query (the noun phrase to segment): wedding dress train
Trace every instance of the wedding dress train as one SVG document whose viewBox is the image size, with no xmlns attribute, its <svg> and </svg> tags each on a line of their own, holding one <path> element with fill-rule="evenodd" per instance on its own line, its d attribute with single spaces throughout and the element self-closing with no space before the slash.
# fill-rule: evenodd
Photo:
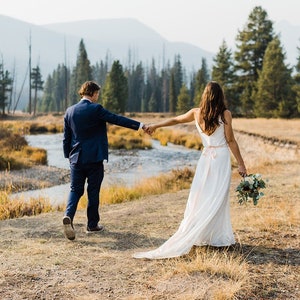
<svg viewBox="0 0 300 300">
<path fill-rule="evenodd" d="M 193 245 L 202 246 L 200 245 L 223 246 L 228 246 L 235 243 L 230 217 L 229 196 L 229 192 L 231 176 L 231 171 L 230 152 L 225 137 L 223 123 L 209 136 L 204 133 L 196 121 L 196 126 L 201 137 L 204 148 L 198 163 L 191 187 L 183 219 L 176 233 L 158 248 L 150 251 L 135 253 L 132 257 L 137 258 L 159 259 L 175 257 L 188 254 Z"/>
</svg>

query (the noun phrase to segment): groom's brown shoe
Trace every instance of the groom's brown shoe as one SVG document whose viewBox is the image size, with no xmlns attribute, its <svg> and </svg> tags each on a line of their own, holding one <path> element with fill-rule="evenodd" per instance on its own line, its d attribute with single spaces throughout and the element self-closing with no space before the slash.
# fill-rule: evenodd
<svg viewBox="0 0 300 300">
<path fill-rule="evenodd" d="M 64 233 L 67 239 L 72 240 L 76 239 L 75 238 L 75 232 L 72 222 L 71 218 L 69 216 L 65 216 L 63 217 Z"/>
<path fill-rule="evenodd" d="M 102 225 L 97 225 L 96 227 L 92 228 L 91 228 L 87 226 L 86 234 L 87 232 L 87 234 L 92 233 L 98 233 L 103 231 L 104 230 L 104 226 Z"/>
</svg>

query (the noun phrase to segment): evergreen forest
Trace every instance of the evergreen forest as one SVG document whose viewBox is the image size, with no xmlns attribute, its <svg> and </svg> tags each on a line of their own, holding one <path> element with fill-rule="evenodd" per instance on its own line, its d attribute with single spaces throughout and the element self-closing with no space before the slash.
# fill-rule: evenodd
<svg viewBox="0 0 300 300">
<path fill-rule="evenodd" d="M 179 52 L 174 58 L 173 62 L 167 61 L 160 69 L 154 58 L 150 64 L 145 66 L 143 62 L 122 65 L 119 60 L 112 61 L 108 55 L 95 64 L 91 65 L 83 38 L 80 42 L 75 66 L 69 67 L 64 64 L 59 64 L 54 71 L 43 80 L 39 66 L 30 69 L 30 96 L 26 110 L 29 114 L 60 112 L 64 112 L 67 107 L 79 101 L 79 96 L 77 92 L 82 83 L 88 80 L 96 81 L 101 87 L 100 103 L 106 108 L 113 112 L 123 114 L 127 112 L 162 112 L 181 113 L 199 105 L 205 85 L 211 80 L 219 82 L 224 90 L 228 107 L 235 117 L 294 118 L 300 117 L 300 47 L 297 48 L 299 54 L 295 66 L 290 66 L 285 63 L 286 56 L 278 34 L 274 34 L 273 23 L 269 18 L 266 11 L 260 6 L 256 6 L 250 13 L 243 29 L 238 31 L 236 38 L 236 48 L 234 52 L 227 46 L 226 39 L 222 42 L 214 58 L 211 69 L 209 69 L 205 58 L 199 58 L 201 65 L 200 70 L 186 71 Z M 0 64 L 0 114 L 10 113 L 13 109 L 12 104 L 12 91 L 14 76 L 4 69 L 3 60 Z M 130 52 L 127 59 L 130 63 Z"/>
</svg>

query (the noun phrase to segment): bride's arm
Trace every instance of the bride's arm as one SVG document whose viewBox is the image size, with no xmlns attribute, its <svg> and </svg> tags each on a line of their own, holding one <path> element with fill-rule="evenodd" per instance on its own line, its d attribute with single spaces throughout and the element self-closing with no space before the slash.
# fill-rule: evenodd
<svg viewBox="0 0 300 300">
<path fill-rule="evenodd" d="M 195 107 L 184 114 L 171 118 L 168 119 L 157 123 L 151 124 L 148 127 L 149 130 L 152 134 L 157 128 L 171 126 L 181 123 L 187 123 L 193 121 L 194 121 Z"/>
<path fill-rule="evenodd" d="M 237 142 L 234 136 L 233 130 L 232 127 L 232 119 L 231 112 L 227 109 L 224 113 L 224 117 L 226 122 L 224 125 L 225 130 L 225 134 L 226 140 L 231 151 L 237 161 L 239 174 L 242 176 L 246 176 L 247 175 L 247 171 Z"/>
</svg>

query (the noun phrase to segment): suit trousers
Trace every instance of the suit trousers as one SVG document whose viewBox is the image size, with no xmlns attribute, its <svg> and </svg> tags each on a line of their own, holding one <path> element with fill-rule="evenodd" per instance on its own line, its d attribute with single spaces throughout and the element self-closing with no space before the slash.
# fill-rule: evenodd
<svg viewBox="0 0 300 300">
<path fill-rule="evenodd" d="M 70 164 L 71 176 L 70 192 L 69 195 L 66 208 L 65 215 L 70 217 L 72 221 L 73 221 L 77 208 L 79 200 L 84 193 L 84 189 L 86 180 L 87 180 L 87 194 L 88 198 L 87 209 L 87 217 L 88 221 L 87 225 L 89 228 L 93 228 L 97 226 L 100 219 L 99 210 L 99 196 L 101 184 L 104 176 L 104 172 L 103 161 L 99 162 L 86 164 Z"/>
</svg>

